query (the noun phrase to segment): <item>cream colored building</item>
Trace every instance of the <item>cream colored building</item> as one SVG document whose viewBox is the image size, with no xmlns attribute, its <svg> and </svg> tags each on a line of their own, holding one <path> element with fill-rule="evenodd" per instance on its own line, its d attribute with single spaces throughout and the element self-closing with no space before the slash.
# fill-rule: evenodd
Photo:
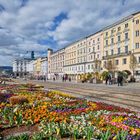
<svg viewBox="0 0 140 140">
<path fill-rule="evenodd" d="M 87 55 L 87 38 L 86 38 L 79 40 L 77 43 L 77 74 L 82 74 L 86 73 L 86 69 Z"/>
<path fill-rule="evenodd" d="M 48 77 L 48 61 L 47 57 L 43 57 L 42 59 L 41 57 L 41 68 L 40 75 L 45 78 L 47 79 Z"/>
<path fill-rule="evenodd" d="M 35 77 L 39 77 L 41 74 L 41 58 L 37 58 L 33 63 L 33 73 Z"/>
<path fill-rule="evenodd" d="M 133 47 L 132 41 L 133 33 L 132 29 L 133 25 L 133 21 L 132 16 L 130 16 L 114 24 L 103 29 L 104 44 L 103 53 L 104 65 L 106 62 L 106 60 L 110 59 L 115 62 L 114 63 L 116 66 L 116 71 L 130 70 L 129 69 L 129 59 L 130 53 L 132 50 L 132 45 Z"/>
<path fill-rule="evenodd" d="M 134 38 L 133 45 L 134 43 L 133 47 L 134 51 L 133 52 L 137 59 L 138 64 L 135 70 L 135 74 L 139 79 L 140 77 L 140 12 L 138 13 L 133 15 L 133 30 L 134 34 L 133 35 Z"/>
<path fill-rule="evenodd" d="M 48 49 L 48 79 L 54 79 L 52 78 L 58 79 L 62 79 L 62 77 L 64 74 L 63 68 L 64 64 L 64 58 L 65 48 L 61 49 L 55 52 L 52 51 L 54 50 Z"/>
<path fill-rule="evenodd" d="M 108 60 L 112 60 L 112 62 L 114 66 L 114 70 L 117 71 L 125 71 L 132 74 L 133 73 L 131 69 L 130 68 L 130 55 L 133 53 L 139 57 L 139 53 L 140 53 L 139 49 L 137 49 L 136 50 L 136 45 L 138 47 L 140 45 L 135 43 L 139 43 L 139 39 L 140 39 L 138 36 L 136 38 L 136 31 L 140 32 L 139 31 L 139 24 L 136 24 L 136 19 L 139 19 L 138 13 L 137 13 L 129 16 L 103 29 L 103 45 L 104 43 L 103 52 L 103 66 L 105 71 L 105 66 Z M 138 32 L 137 34 L 139 34 Z"/>
<path fill-rule="evenodd" d="M 111 59 L 113 66 L 113 70 L 117 72 L 120 71 L 125 71 L 132 75 L 133 71 L 130 67 L 130 55 L 133 54 L 136 56 L 138 64 L 136 70 L 135 69 L 135 74 L 140 75 L 140 12 L 131 15 L 120 20 L 113 24 L 108 26 L 93 34 L 77 41 L 69 45 L 62 49 L 55 52 L 53 52 L 50 48 L 48 51 L 48 70 L 49 76 L 50 78 L 55 77 L 62 77 L 62 75 L 67 74 L 73 79 L 78 79 L 78 78 L 80 74 L 91 73 L 98 71 L 100 73 L 107 70 L 107 66 L 106 65 L 108 60 L 110 61 Z M 96 62 L 100 62 L 100 67 L 97 68 Z"/>
<path fill-rule="evenodd" d="M 72 79 L 75 79 L 75 74 L 77 74 L 77 64 L 76 66 L 77 62 L 77 42 L 74 43 L 69 45 L 65 48 L 65 55 L 64 70 L 65 74 L 66 74 L 70 75 Z"/>
<path fill-rule="evenodd" d="M 64 68 L 65 74 L 68 74 L 68 77 L 72 77 L 70 78 L 74 80 L 78 79 L 79 75 L 82 74 L 86 73 L 86 69 L 87 55 L 87 38 L 83 38 L 83 39 L 77 41 L 72 44 L 71 44 L 65 48 L 65 63 Z"/>
<path fill-rule="evenodd" d="M 100 31 L 87 37 L 87 58 L 86 69 L 86 73 L 93 73 L 99 71 L 97 72 L 101 72 L 102 69 L 101 64 L 103 48 L 103 33 L 104 32 Z M 98 60 L 98 65 L 100 62 L 100 67 L 99 64 L 97 67 L 96 64 Z"/>
</svg>

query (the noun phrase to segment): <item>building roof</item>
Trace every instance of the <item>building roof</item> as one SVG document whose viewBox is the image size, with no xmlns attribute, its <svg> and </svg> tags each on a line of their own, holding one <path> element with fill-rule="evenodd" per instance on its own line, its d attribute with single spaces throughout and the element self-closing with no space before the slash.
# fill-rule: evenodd
<svg viewBox="0 0 140 140">
<path fill-rule="evenodd" d="M 140 12 L 140 11 L 138 11 L 134 13 L 126 17 L 125 17 L 118 21 L 112 24 L 110 24 L 110 25 L 103 28 L 94 33 L 84 37 L 75 41 L 60 49 L 54 52 L 53 53 L 52 55 L 70 46 L 78 42 L 88 38 L 89 37 L 90 37 L 96 34 L 106 30 L 113 27 L 114 26 L 115 26 L 121 23 L 130 19 L 135 15 L 139 14 Z M 51 50 L 53 49 L 48 49 Z"/>
<path fill-rule="evenodd" d="M 115 26 L 124 22 L 132 18 L 133 18 L 133 16 L 140 13 L 140 11 L 136 12 L 128 16 L 123 18 L 120 20 L 119 20 L 116 22 L 110 25 L 105 27 L 102 29 L 103 31 L 113 27 L 114 26 Z"/>
<path fill-rule="evenodd" d="M 30 60 L 31 61 L 36 59 L 28 58 L 17 58 L 13 61 L 19 61 Z"/>
</svg>

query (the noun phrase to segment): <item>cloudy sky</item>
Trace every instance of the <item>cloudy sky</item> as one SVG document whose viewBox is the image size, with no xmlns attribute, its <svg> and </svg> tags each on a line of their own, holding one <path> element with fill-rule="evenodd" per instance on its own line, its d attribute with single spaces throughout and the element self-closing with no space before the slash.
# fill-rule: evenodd
<svg viewBox="0 0 140 140">
<path fill-rule="evenodd" d="M 123 17 L 127 16 L 130 14 L 140 10 L 140 0 L 0 0 L 0 65 L 12 65 L 12 59 L 19 56 L 27 56 L 26 52 L 34 50 L 37 57 L 38 56 L 45 56 L 47 52 L 47 48 L 51 48 L 55 49 L 61 48 L 74 41 L 81 38 L 93 33 L 106 26 L 118 20 Z"/>
</svg>

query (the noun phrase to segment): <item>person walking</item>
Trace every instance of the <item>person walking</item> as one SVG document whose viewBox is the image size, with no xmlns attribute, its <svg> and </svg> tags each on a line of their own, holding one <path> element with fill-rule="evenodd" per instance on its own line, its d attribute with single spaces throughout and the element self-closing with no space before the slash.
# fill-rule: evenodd
<svg viewBox="0 0 140 140">
<path fill-rule="evenodd" d="M 122 82 L 123 78 L 122 75 L 119 74 L 117 78 L 117 80 L 118 86 L 122 86 Z"/>
<path fill-rule="evenodd" d="M 55 77 L 53 77 L 53 81 L 55 81 Z"/>
<path fill-rule="evenodd" d="M 120 78 L 120 85 L 123 86 L 123 75 L 121 75 Z"/>
<path fill-rule="evenodd" d="M 106 84 L 107 85 L 108 84 L 108 80 L 109 78 L 107 74 L 105 78 Z"/>
<path fill-rule="evenodd" d="M 62 82 L 64 82 L 64 75 L 62 78 Z"/>
<path fill-rule="evenodd" d="M 110 73 L 108 77 L 109 83 L 110 86 L 112 83 L 112 79 Z"/>
<path fill-rule="evenodd" d="M 69 76 L 69 82 L 71 82 L 71 78 Z"/>
</svg>

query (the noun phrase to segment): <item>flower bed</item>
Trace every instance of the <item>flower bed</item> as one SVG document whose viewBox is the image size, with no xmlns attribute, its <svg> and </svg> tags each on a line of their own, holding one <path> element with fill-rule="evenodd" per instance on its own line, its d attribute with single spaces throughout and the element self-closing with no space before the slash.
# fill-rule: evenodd
<svg viewBox="0 0 140 140">
<path fill-rule="evenodd" d="M 30 84 L 22 85 L 0 86 L 0 91 L 5 90 L 9 90 L 10 88 L 12 94 L 2 93 L 0 92 L 0 99 L 2 99 L 0 103 L 0 129 L 1 137 L 7 137 L 7 139 L 29 139 L 34 140 L 71 138 L 76 139 L 101 139 L 106 140 L 110 139 L 123 140 L 131 140 L 140 139 L 140 116 L 135 112 L 130 111 L 129 109 L 125 109 L 120 107 L 108 105 L 100 102 L 94 102 L 79 98 L 76 98 L 70 95 L 56 91 L 52 91 L 45 93 L 41 87 Z M 16 135 L 16 130 L 21 130 L 22 133 L 17 136 L 10 136 L 10 129 L 13 134 L 13 128 Z M 26 128 L 27 133 L 24 134 L 24 130 L 20 128 Z M 27 129 L 28 127 L 32 127 L 32 129 Z M 36 129 L 33 130 L 34 126 Z"/>
</svg>

